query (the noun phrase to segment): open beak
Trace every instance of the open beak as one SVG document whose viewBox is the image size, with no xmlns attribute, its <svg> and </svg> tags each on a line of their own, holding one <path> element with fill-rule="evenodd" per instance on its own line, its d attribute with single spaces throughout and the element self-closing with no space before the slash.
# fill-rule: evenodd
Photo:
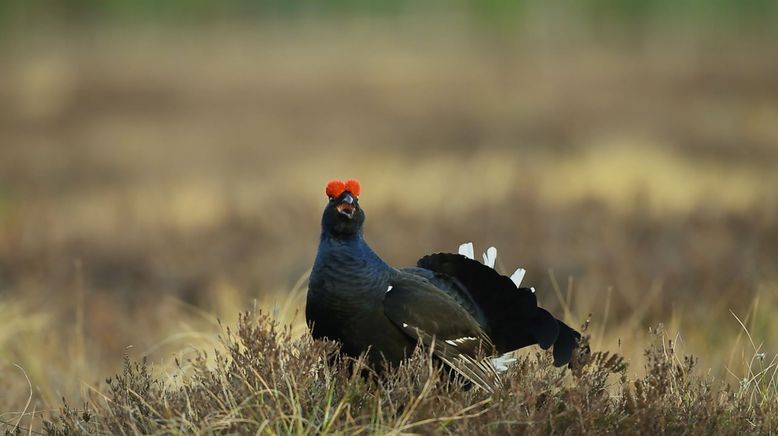
<svg viewBox="0 0 778 436">
<path fill-rule="evenodd" d="M 353 217 L 354 211 L 355 211 L 354 198 L 350 193 L 346 193 L 339 204 L 336 206 L 336 210 L 341 214 L 347 216 L 349 219 Z"/>
</svg>

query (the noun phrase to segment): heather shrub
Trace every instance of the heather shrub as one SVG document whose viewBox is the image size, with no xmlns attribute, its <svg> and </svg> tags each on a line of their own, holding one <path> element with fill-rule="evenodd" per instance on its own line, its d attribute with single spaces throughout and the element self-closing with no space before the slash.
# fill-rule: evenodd
<svg viewBox="0 0 778 436">
<path fill-rule="evenodd" d="M 220 347 L 210 356 L 203 351 L 187 362 L 176 362 L 179 370 L 169 377 L 155 376 L 149 362 L 126 359 L 121 373 L 106 380 L 103 393 L 79 408 L 67 404 L 43 426 L 48 434 L 106 433 L 110 434 L 211 433 L 266 434 L 372 433 L 405 432 L 428 434 L 542 434 L 619 433 L 642 434 L 669 433 L 769 433 L 777 424 L 775 372 L 764 371 L 757 378 L 734 389 L 698 372 L 692 356 L 677 356 L 674 344 L 660 328 L 652 330 L 653 341 L 646 351 L 646 366 L 641 376 L 633 373 L 619 354 L 603 351 L 589 352 L 588 335 L 568 369 L 552 368 L 550 352 L 540 351 L 522 353 L 504 376 L 505 388 L 490 396 L 481 390 L 464 386 L 441 369 L 425 350 L 417 349 L 412 357 L 397 368 L 380 375 L 365 366 L 363 359 L 341 358 L 334 343 L 293 336 L 289 327 L 281 326 L 267 315 L 241 314 L 236 330 L 224 328 Z"/>
</svg>

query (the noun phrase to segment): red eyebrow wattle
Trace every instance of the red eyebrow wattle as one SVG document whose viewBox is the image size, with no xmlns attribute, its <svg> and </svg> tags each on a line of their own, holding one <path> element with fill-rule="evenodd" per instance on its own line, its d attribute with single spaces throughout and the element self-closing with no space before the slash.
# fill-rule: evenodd
<svg viewBox="0 0 778 436">
<path fill-rule="evenodd" d="M 344 192 L 348 191 L 353 195 L 358 197 L 360 195 L 361 189 L 360 183 L 354 179 L 350 179 L 345 182 L 338 180 L 332 180 L 327 183 L 325 191 L 326 195 L 330 198 L 335 198 L 340 196 Z"/>
<path fill-rule="evenodd" d="M 360 184 L 357 180 L 353 179 L 350 179 L 345 182 L 345 190 L 358 197 L 360 194 L 361 188 Z"/>
<path fill-rule="evenodd" d="M 327 183 L 325 191 L 326 195 L 330 198 L 335 198 L 341 195 L 345 191 L 346 187 L 343 181 L 337 180 L 332 180 Z"/>
</svg>

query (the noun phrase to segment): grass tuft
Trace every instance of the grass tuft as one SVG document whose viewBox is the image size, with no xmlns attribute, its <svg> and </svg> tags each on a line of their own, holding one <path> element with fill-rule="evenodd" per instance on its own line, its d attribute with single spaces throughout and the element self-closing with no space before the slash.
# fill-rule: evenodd
<svg viewBox="0 0 778 436">
<path fill-rule="evenodd" d="M 693 356 L 679 356 L 674 343 L 660 326 L 651 330 L 652 342 L 645 351 L 646 363 L 644 375 L 631 375 L 622 355 L 605 351 L 579 352 L 574 358 L 570 370 L 553 368 L 549 352 L 524 353 L 506 374 L 504 389 L 492 395 L 477 389 L 469 389 L 450 379 L 424 350 L 417 349 L 412 358 L 382 376 L 366 368 L 364 359 L 340 357 L 335 343 L 313 340 L 308 334 L 295 339 L 289 326 L 283 326 L 266 314 L 240 314 L 236 330 L 226 328 L 212 359 L 202 350 L 185 365 L 179 364 L 181 380 L 159 378 L 146 360 L 132 361 L 126 357 L 121 373 L 105 381 L 105 395 L 76 409 L 66 404 L 44 424 L 44 432 L 55 435 L 106 433 L 110 434 L 209 433 L 267 434 L 374 433 L 469 434 L 628 433 L 768 433 L 778 425 L 774 362 L 752 375 L 752 381 L 734 389 L 697 372 Z M 581 350 L 588 350 L 589 335 L 585 334 Z"/>
</svg>

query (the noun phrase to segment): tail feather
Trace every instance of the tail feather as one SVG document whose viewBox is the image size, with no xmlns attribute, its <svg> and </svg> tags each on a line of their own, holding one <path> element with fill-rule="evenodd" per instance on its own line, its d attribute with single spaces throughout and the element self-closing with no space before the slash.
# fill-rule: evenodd
<svg viewBox="0 0 778 436">
<path fill-rule="evenodd" d="M 498 273 L 488 266 L 462 255 L 446 253 L 438 253 L 423 257 L 417 262 L 418 267 L 426 269 L 455 278 L 467 291 L 483 314 L 488 326 L 488 332 L 498 352 L 502 353 L 538 343 L 544 350 L 554 346 L 555 363 L 559 366 L 568 363 L 580 335 L 568 326 L 555 318 L 546 310 L 538 307 L 535 293 L 529 288 L 518 288 L 512 279 Z"/>
<path fill-rule="evenodd" d="M 498 373 L 506 372 L 512 364 L 516 362 L 517 360 L 512 353 L 505 353 L 495 357 L 490 358 L 490 363 Z"/>
<path fill-rule="evenodd" d="M 573 353 L 578 344 L 581 337 L 580 333 L 579 333 L 561 321 L 557 320 L 559 327 L 559 334 L 554 346 L 553 353 L 554 365 L 558 367 L 564 366 L 570 362 Z"/>
<path fill-rule="evenodd" d="M 538 345 L 543 349 L 548 349 L 558 341 L 560 330 L 560 322 L 544 309 L 537 307 L 536 314 L 530 325 L 530 330 Z"/>
</svg>

